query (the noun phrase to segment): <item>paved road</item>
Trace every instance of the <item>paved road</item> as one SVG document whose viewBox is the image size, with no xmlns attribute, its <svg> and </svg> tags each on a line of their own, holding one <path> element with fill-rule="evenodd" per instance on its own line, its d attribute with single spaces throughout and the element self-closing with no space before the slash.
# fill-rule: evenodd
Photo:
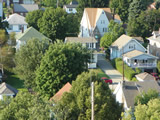
<svg viewBox="0 0 160 120">
<path fill-rule="evenodd" d="M 99 55 L 98 56 L 98 66 L 112 79 L 113 83 L 114 84 L 110 85 L 111 90 L 112 89 L 115 89 L 118 83 L 118 82 L 122 81 L 123 78 L 121 73 L 114 68 L 112 66 L 109 61 L 108 61 L 103 57 L 105 56 Z M 125 80 L 127 80 L 126 77 Z"/>
</svg>

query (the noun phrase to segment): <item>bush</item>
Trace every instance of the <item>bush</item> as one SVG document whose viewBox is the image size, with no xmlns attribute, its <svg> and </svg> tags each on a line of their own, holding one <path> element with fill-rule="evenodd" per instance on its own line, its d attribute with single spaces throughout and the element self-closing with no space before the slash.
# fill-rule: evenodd
<svg viewBox="0 0 160 120">
<path fill-rule="evenodd" d="M 138 73 L 134 71 L 134 70 L 124 63 L 124 74 L 127 79 L 131 81 L 132 81 L 132 79 L 135 75 L 136 74 Z M 123 71 L 123 62 L 121 58 L 116 58 L 115 61 L 115 67 L 122 75 Z M 134 78 L 133 80 L 135 80 Z M 114 62 L 113 61 L 113 63 L 114 63 Z"/>
<path fill-rule="evenodd" d="M 135 69 L 137 74 L 141 73 L 142 71 L 138 68 Z"/>
<path fill-rule="evenodd" d="M 134 82 L 138 81 L 135 76 L 134 78 L 133 76 L 132 81 L 136 81 Z"/>
</svg>

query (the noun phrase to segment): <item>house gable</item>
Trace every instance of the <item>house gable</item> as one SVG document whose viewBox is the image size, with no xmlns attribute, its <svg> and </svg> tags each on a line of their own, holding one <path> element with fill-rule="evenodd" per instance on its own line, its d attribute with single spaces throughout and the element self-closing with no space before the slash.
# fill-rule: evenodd
<svg viewBox="0 0 160 120">
<path fill-rule="evenodd" d="M 121 53 L 125 53 L 129 52 L 133 50 L 137 50 L 142 52 L 146 52 L 147 51 L 137 40 L 133 39 L 132 39 L 124 45 L 123 50 L 121 48 Z"/>
</svg>

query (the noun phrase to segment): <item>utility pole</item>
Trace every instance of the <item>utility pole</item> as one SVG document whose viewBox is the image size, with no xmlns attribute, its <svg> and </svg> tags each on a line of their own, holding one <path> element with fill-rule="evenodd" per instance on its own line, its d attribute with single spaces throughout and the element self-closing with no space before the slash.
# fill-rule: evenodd
<svg viewBox="0 0 160 120">
<path fill-rule="evenodd" d="M 94 82 L 92 82 L 91 85 L 91 109 L 92 111 L 91 116 L 91 120 L 94 120 Z"/>
</svg>

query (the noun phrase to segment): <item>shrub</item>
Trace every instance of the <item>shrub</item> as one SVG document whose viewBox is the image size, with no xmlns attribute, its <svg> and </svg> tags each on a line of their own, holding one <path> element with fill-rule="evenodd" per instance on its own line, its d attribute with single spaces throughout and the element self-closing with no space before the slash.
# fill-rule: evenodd
<svg viewBox="0 0 160 120">
<path fill-rule="evenodd" d="M 142 71 L 138 68 L 135 69 L 135 70 L 137 74 L 141 73 Z"/>
<path fill-rule="evenodd" d="M 127 79 L 132 80 L 133 76 L 134 77 L 136 73 L 134 70 L 124 63 L 124 74 Z M 123 73 L 123 62 L 121 58 L 116 58 L 115 61 L 115 68 L 121 73 Z"/>
<path fill-rule="evenodd" d="M 135 76 L 134 78 L 133 76 L 132 81 L 136 81 L 134 82 L 138 81 Z"/>
</svg>

